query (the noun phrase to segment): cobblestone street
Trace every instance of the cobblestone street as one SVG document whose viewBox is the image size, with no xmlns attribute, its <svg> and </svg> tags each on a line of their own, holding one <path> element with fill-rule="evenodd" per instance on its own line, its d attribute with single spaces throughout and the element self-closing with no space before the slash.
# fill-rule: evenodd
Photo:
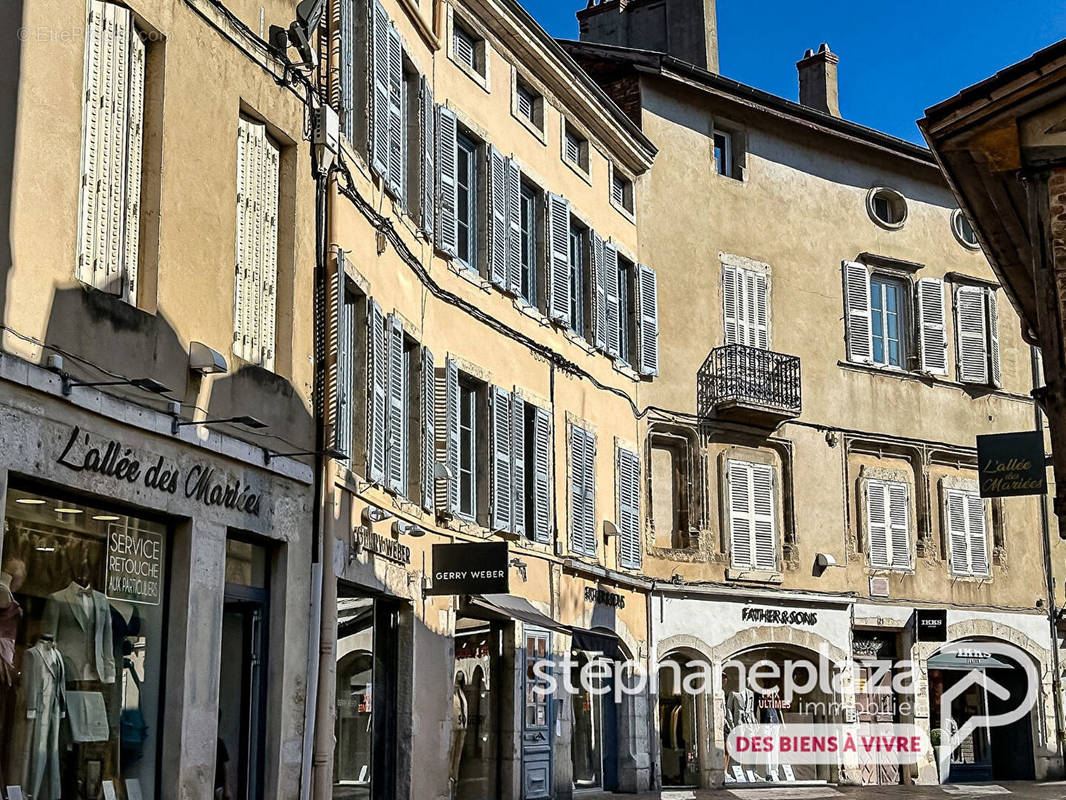
<svg viewBox="0 0 1066 800">
<path fill-rule="evenodd" d="M 623 797 L 629 800 L 737 800 L 822 800 L 826 798 L 861 798 L 865 800 L 950 800 L 994 796 L 1019 800 L 1059 800 L 1066 797 L 1066 780 L 1043 783 L 1026 782 L 986 784 L 955 784 L 940 786 L 788 786 L 710 790 L 667 790 L 639 795 L 620 795 L 608 793 L 584 795 L 580 800 L 604 800 Z"/>
</svg>

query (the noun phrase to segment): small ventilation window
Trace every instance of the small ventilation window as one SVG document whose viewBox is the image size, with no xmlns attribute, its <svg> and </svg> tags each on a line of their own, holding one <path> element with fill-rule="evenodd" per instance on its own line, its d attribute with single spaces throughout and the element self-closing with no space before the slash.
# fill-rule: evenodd
<svg viewBox="0 0 1066 800">
<path fill-rule="evenodd" d="M 906 220 L 908 211 L 906 200 L 902 194 L 895 190 L 881 187 L 871 189 L 867 197 L 867 206 L 870 216 L 880 225 L 886 228 L 895 229 L 902 227 Z"/>
<path fill-rule="evenodd" d="M 953 212 L 952 219 L 952 229 L 956 237 L 962 245 L 970 249 L 979 249 L 979 244 L 976 233 L 968 219 L 961 209 L 957 209 Z"/>
</svg>

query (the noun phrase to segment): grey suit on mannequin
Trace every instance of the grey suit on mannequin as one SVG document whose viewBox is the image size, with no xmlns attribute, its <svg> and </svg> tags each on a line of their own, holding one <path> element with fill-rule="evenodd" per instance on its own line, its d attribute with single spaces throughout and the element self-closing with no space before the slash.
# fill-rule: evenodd
<svg viewBox="0 0 1066 800">
<path fill-rule="evenodd" d="M 114 683 L 116 678 L 113 647 L 111 614 L 107 598 L 101 593 L 73 582 L 65 588 L 49 596 L 44 612 L 43 631 L 54 634 L 56 645 L 63 654 L 68 681 L 97 681 L 108 684 Z"/>
<path fill-rule="evenodd" d="M 56 800 L 61 796 L 59 736 L 60 722 L 65 713 L 65 680 L 63 659 L 57 649 L 50 643 L 40 641 L 26 651 L 23 671 L 25 678 L 24 688 L 27 743 L 23 774 L 24 784 L 30 797 L 36 800 Z"/>
</svg>

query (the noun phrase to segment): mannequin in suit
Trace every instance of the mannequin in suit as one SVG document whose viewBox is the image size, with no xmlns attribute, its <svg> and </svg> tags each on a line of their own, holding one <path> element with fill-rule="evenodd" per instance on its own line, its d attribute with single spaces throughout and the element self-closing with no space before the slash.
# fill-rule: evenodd
<svg viewBox="0 0 1066 800">
<path fill-rule="evenodd" d="M 727 740 L 733 728 L 744 725 L 754 724 L 756 720 L 755 709 L 755 696 L 753 691 L 742 686 L 737 690 L 729 692 L 726 699 L 724 719 L 724 733 Z M 730 756 L 727 748 L 726 755 L 725 768 L 728 772 Z"/>
<path fill-rule="evenodd" d="M 87 556 L 83 555 L 72 572 L 73 579 L 67 587 L 49 596 L 44 611 L 43 630 L 54 635 L 56 645 L 63 654 L 68 681 L 95 681 L 107 684 L 115 683 L 115 666 L 111 611 L 106 596 L 92 589 Z"/>
<path fill-rule="evenodd" d="M 26 734 L 23 740 L 26 744 L 23 777 L 23 783 L 28 795 L 36 800 L 57 800 L 61 795 L 59 733 L 61 720 L 65 715 L 65 679 L 63 659 L 49 634 L 43 634 L 36 644 L 25 652 L 23 668 Z"/>
<path fill-rule="evenodd" d="M 4 562 L 0 575 L 0 731 L 7 725 L 7 718 L 10 701 L 18 676 L 15 666 L 15 643 L 22 612 L 21 606 L 15 599 L 14 594 L 19 591 L 25 579 L 26 571 L 24 562 L 19 559 L 11 558 Z M 5 759 L 0 758 L 0 786 L 6 786 L 4 779 Z M 0 748 L 11 747 L 11 743 L 4 736 L 0 740 Z"/>
<path fill-rule="evenodd" d="M 463 751 L 469 722 L 468 717 L 468 702 L 463 681 L 457 676 L 454 686 L 453 695 L 452 733 L 450 749 L 450 771 L 451 793 L 454 798 L 457 789 Z"/>
</svg>

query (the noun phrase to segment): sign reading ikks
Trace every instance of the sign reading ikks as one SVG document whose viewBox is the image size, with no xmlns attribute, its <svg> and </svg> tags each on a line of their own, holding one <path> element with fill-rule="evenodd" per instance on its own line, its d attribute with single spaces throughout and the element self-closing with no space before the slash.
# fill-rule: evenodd
<svg viewBox="0 0 1066 800">
<path fill-rule="evenodd" d="M 432 586 L 425 592 L 429 595 L 497 594 L 509 592 L 509 566 L 508 547 L 506 542 L 483 542 L 485 543 L 435 544 L 432 550 Z"/>
<path fill-rule="evenodd" d="M 988 498 L 1046 494 L 1047 488 L 1043 433 L 1038 431 L 977 436 L 980 497 Z"/>
<path fill-rule="evenodd" d="M 86 472 L 98 474 L 116 481 L 142 485 L 148 488 L 174 495 L 181 491 L 186 498 L 194 500 L 208 507 L 221 507 L 259 516 L 261 495 L 241 480 L 233 480 L 211 467 L 195 464 L 183 474 L 179 466 L 161 455 L 151 462 L 142 462 L 139 453 L 117 440 L 94 443 L 87 432 L 83 434 L 79 426 L 75 426 L 62 452 L 56 460 L 61 465 L 75 472 Z"/>
</svg>

